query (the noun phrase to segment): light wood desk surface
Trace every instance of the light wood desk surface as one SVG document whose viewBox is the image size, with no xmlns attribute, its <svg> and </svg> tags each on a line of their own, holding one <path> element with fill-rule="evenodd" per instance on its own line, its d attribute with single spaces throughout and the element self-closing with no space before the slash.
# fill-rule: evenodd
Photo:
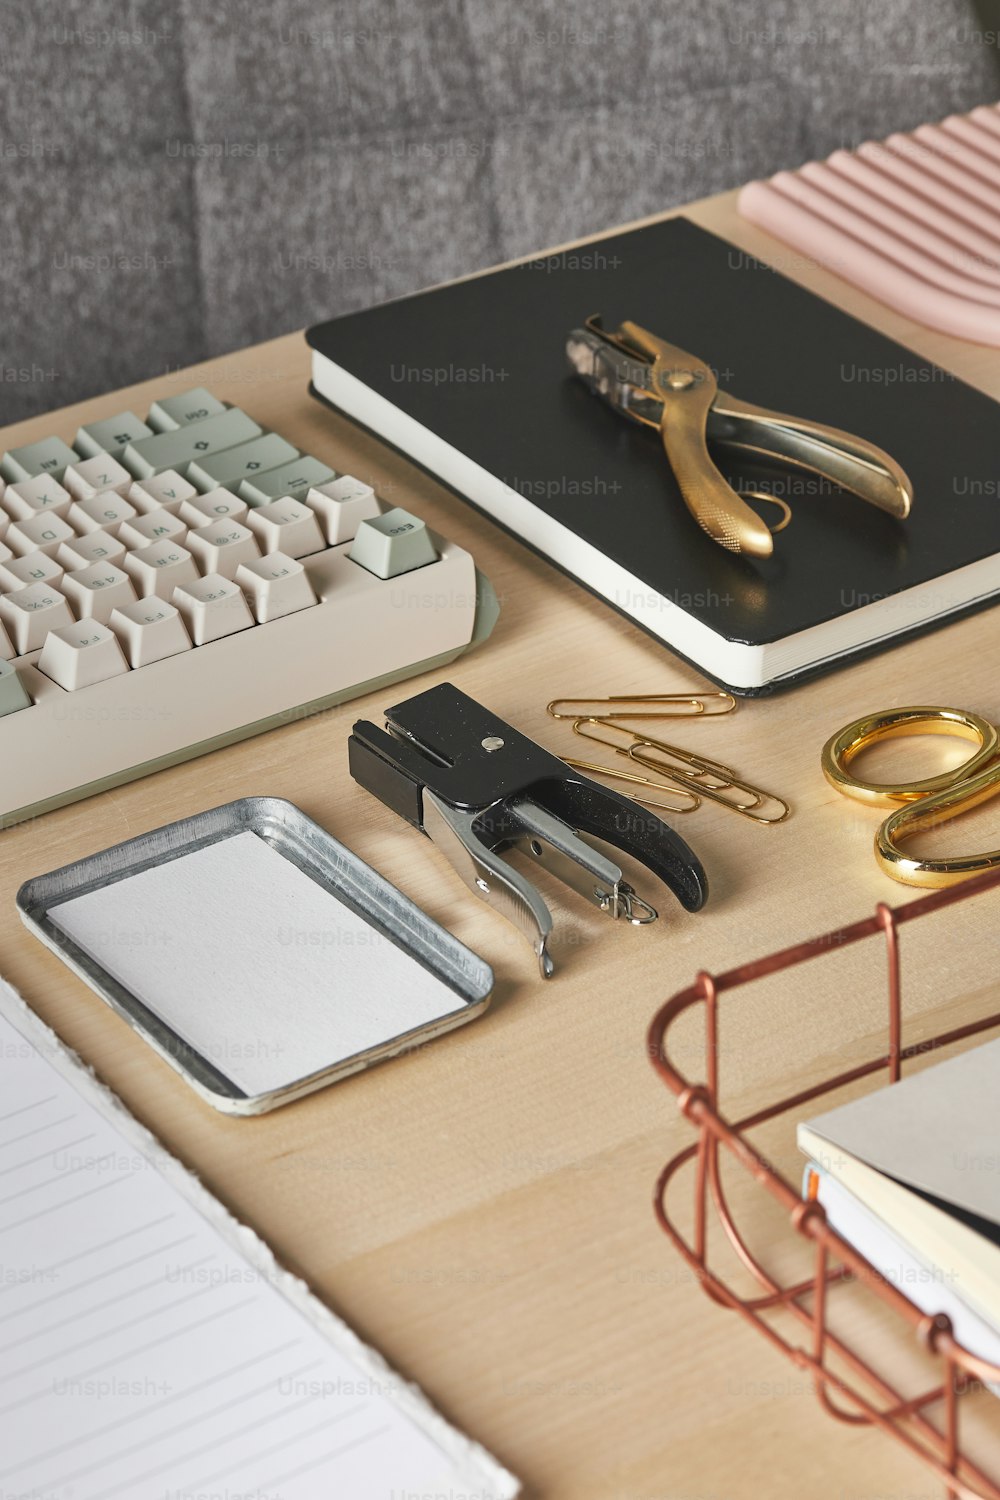
<svg viewBox="0 0 1000 1500">
<path fill-rule="evenodd" d="M 574 897 L 557 900 L 556 978 L 543 986 L 523 938 L 467 894 L 443 857 L 349 779 L 345 743 L 352 722 L 447 677 L 554 750 L 569 752 L 569 728 L 545 717 L 545 701 L 564 694 L 677 691 L 700 683 L 677 659 L 400 459 L 307 397 L 308 348 L 296 334 L 19 424 L 0 434 L 3 449 L 55 432 L 71 441 L 78 425 L 201 383 L 339 469 L 355 473 L 468 548 L 495 583 L 504 611 L 492 641 L 448 669 L 50 814 L 0 835 L 0 970 L 146 1123 L 368 1340 L 523 1479 L 528 1495 L 554 1500 L 795 1500 L 802 1495 L 916 1497 L 938 1493 L 927 1477 L 875 1436 L 832 1426 L 797 1373 L 699 1292 L 654 1224 L 649 1202 L 656 1171 L 686 1135 L 645 1057 L 644 1031 L 657 1004 L 703 968 L 721 969 L 912 895 L 879 875 L 870 850 L 875 816 L 836 798 L 819 775 L 819 748 L 833 730 L 863 711 L 893 703 L 955 703 L 1000 722 L 997 612 L 987 612 L 773 700 L 747 701 L 727 720 L 675 729 L 674 739 L 727 761 L 793 801 L 789 823 L 765 829 L 709 806 L 675 822 L 704 858 L 714 893 L 697 917 L 663 900 L 661 922 L 646 930 L 614 925 Z M 495 1005 L 484 1019 L 417 1052 L 254 1122 L 219 1118 L 19 925 L 12 898 L 24 879 L 166 822 L 250 793 L 286 796 L 344 840 L 495 965 Z M 1000 398 L 1000 353 L 920 330 L 740 221 L 731 194 L 689 208 L 691 216 Z M 733 1112 L 769 1094 L 808 1064 L 784 1026 L 789 993 L 776 986 L 732 1033 L 725 1055 Z M 838 1064 L 841 1032 L 875 1034 L 877 1014 L 863 985 L 811 1017 L 812 1067 Z M 956 923 L 954 984 L 975 990 L 973 965 L 959 973 L 959 958 L 996 960 L 995 923 Z M 997 847 L 1000 813 L 975 813 L 975 847 Z M 939 1004 L 940 992 L 916 985 L 921 1006 Z"/>
</svg>

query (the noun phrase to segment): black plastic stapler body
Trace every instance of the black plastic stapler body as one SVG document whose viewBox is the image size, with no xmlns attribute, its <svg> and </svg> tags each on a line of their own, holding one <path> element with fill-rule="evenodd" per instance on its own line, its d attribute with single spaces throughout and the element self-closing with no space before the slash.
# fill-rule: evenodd
<svg viewBox="0 0 1000 1500">
<path fill-rule="evenodd" d="M 652 812 L 571 768 L 452 685 L 444 683 L 386 711 L 386 729 L 358 720 L 349 741 L 350 770 L 356 780 L 440 846 L 470 889 L 519 927 L 535 948 L 543 978 L 554 971 L 547 944 L 553 925 L 550 911 L 535 886 L 500 856 L 512 847 L 522 850 L 607 914 L 641 925 L 656 919 L 657 911 L 638 896 L 616 863 L 588 841 L 594 838 L 635 858 L 670 888 L 688 911 L 700 910 L 708 897 L 707 879 L 702 865 L 685 842 Z"/>
</svg>

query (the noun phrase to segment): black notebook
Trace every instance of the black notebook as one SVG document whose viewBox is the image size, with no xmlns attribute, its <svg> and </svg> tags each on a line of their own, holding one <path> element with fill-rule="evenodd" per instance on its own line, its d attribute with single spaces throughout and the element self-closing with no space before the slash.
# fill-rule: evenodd
<svg viewBox="0 0 1000 1500">
<path fill-rule="evenodd" d="M 392 444 L 514 534 L 723 685 L 745 695 L 802 679 L 995 600 L 1000 588 L 1000 410 L 992 400 L 688 220 L 674 219 L 336 319 L 309 330 L 315 393 Z M 734 556 L 704 535 L 682 501 L 656 431 L 632 425 L 584 387 L 565 360 L 566 334 L 596 312 L 609 327 L 630 318 L 711 364 L 723 390 L 754 403 L 839 427 L 875 442 L 901 463 L 915 485 L 912 515 L 902 522 L 810 474 L 717 451 L 712 455 L 731 484 L 785 498 L 794 513 L 768 560 Z M 757 508 L 769 523 L 779 512 L 762 501 Z"/>
</svg>

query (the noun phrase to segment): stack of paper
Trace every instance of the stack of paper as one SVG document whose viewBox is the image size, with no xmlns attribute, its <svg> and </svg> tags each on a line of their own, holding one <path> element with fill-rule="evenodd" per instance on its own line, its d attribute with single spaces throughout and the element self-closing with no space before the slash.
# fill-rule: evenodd
<svg viewBox="0 0 1000 1500">
<path fill-rule="evenodd" d="M 1000 1041 L 993 1041 L 798 1126 L 798 1144 L 810 1161 L 806 1183 L 826 1209 L 832 1227 L 925 1312 L 949 1314 L 957 1337 L 971 1352 L 1000 1366 Z"/>
</svg>

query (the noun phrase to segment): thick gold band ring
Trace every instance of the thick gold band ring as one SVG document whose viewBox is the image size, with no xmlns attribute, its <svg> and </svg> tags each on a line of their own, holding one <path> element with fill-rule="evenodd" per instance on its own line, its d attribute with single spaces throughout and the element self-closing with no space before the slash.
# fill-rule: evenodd
<svg viewBox="0 0 1000 1500">
<path fill-rule="evenodd" d="M 932 889 L 950 886 L 968 878 L 1000 867 L 1000 850 L 968 855 L 953 855 L 942 858 L 919 858 L 908 854 L 900 846 L 905 839 L 924 830 L 938 826 L 1000 793 L 1000 762 L 942 792 L 898 809 L 884 821 L 875 836 L 875 855 L 880 868 L 892 878 L 905 884 Z"/>
<path fill-rule="evenodd" d="M 838 792 L 874 807 L 898 807 L 946 792 L 982 772 L 997 757 L 1000 736 L 993 725 L 977 714 L 944 707 L 919 706 L 884 710 L 857 719 L 833 736 L 823 748 L 822 769 L 827 780 Z M 965 739 L 977 745 L 977 750 L 961 765 L 949 771 L 907 783 L 882 783 L 861 781 L 849 775 L 849 767 L 856 756 L 868 747 L 884 739 L 922 734 L 941 734 Z"/>
</svg>

